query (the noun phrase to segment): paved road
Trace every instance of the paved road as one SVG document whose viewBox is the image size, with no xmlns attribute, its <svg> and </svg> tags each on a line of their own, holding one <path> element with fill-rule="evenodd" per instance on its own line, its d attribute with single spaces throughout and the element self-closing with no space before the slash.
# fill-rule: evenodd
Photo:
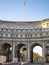
<svg viewBox="0 0 49 65">
<path fill-rule="evenodd" d="M 41 63 L 26 63 L 28 64 L 23 64 L 26 65 L 45 65 Z"/>
<path fill-rule="evenodd" d="M 12 64 L 3 64 L 6 65 L 19 65 L 14 63 Z"/>
<path fill-rule="evenodd" d="M 0 65 L 19 65 L 16 63 L 4 64 L 0 63 Z"/>
<path fill-rule="evenodd" d="M 22 64 L 25 65 L 49 65 L 49 63 L 25 63 L 27 64 Z M 22 65 L 20 64 L 15 63 L 7 64 L 1 64 L 0 62 L 0 65 Z"/>
</svg>

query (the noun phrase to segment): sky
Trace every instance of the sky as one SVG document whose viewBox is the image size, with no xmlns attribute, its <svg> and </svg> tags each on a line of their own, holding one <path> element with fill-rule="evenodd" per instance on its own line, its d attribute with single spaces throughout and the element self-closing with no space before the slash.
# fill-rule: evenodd
<svg viewBox="0 0 49 65">
<path fill-rule="evenodd" d="M 4 0 L 0 0 L 0 20 L 4 20 L 13 21 L 34 21 L 41 20 L 47 18 L 45 19 L 49 18 L 49 0 Z M 23 2 L 25 1 L 25 3 Z"/>
<path fill-rule="evenodd" d="M 0 0 L 0 20 L 14 21 L 19 21 L 17 22 L 22 21 L 22 22 L 25 21 L 36 21 L 41 20 L 47 18 L 45 19 L 49 18 L 49 0 Z M 38 51 L 36 50 L 39 49 L 41 50 L 41 48 L 37 47 L 39 48 L 36 47 L 34 51 Z M 40 55 L 42 52 L 43 51 L 40 52 L 39 50 Z"/>
<path fill-rule="evenodd" d="M 38 46 L 35 46 L 33 50 L 33 52 L 38 53 L 41 57 L 42 55 L 42 47 Z"/>
</svg>

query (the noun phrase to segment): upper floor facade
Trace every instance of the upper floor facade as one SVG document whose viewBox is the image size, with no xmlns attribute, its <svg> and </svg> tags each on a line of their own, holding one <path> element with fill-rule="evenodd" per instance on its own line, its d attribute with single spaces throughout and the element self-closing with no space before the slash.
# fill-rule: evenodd
<svg viewBox="0 0 49 65">
<path fill-rule="evenodd" d="M 4 21 L 0 20 L 0 38 L 3 38 L 1 37 L 6 38 L 4 37 L 9 38 L 17 38 L 15 39 L 20 38 L 35 38 L 39 37 L 37 38 L 46 37 L 46 38 L 49 37 L 49 19 L 43 19 L 45 20 L 37 21 L 25 21 L 23 22 L 19 21 L 21 22 L 16 21 L 18 22 L 10 21 Z"/>
</svg>

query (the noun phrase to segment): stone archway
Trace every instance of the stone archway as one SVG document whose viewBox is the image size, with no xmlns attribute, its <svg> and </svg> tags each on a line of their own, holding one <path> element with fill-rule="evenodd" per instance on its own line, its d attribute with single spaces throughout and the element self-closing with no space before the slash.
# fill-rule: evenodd
<svg viewBox="0 0 49 65">
<path fill-rule="evenodd" d="M 49 49 L 49 46 L 46 46 L 46 50 L 47 50 L 45 55 L 46 57 L 46 62 L 48 62 L 49 64 L 49 51 L 48 53 Z"/>
<path fill-rule="evenodd" d="M 12 61 L 12 46 L 10 44 L 6 43 L 5 42 L 2 46 L 2 52 L 3 50 L 2 55 L 6 57 L 6 62 L 8 62 Z"/>
<path fill-rule="evenodd" d="M 15 55 L 17 56 L 18 60 L 18 62 L 21 61 L 21 57 L 23 59 L 22 55 L 20 51 L 20 50 L 23 51 L 27 49 L 22 47 L 24 46 L 25 47 L 27 45 L 23 44 L 18 44 L 15 49 L 15 53 L 16 51 Z"/>
<path fill-rule="evenodd" d="M 26 46 L 22 46 L 20 49 L 20 53 L 21 57 L 20 60 L 24 62 L 26 61 L 27 55 L 27 50 Z"/>
<path fill-rule="evenodd" d="M 36 43 L 32 45 L 30 50 L 31 54 L 30 56 L 31 62 L 31 63 L 35 62 L 33 60 L 33 51 L 34 47 L 38 46 L 42 48 L 42 46 L 40 44 Z"/>
</svg>

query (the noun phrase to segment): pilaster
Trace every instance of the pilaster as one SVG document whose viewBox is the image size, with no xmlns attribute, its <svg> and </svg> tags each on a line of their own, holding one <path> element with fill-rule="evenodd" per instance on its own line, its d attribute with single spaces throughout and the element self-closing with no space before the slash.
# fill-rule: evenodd
<svg viewBox="0 0 49 65">
<path fill-rule="evenodd" d="M 27 48 L 27 57 L 29 63 L 30 61 L 30 43 L 28 41 Z"/>
<path fill-rule="evenodd" d="M 15 44 L 16 43 L 12 42 L 12 59 L 14 62 L 15 54 Z"/>
<path fill-rule="evenodd" d="M 45 44 L 43 40 L 43 43 L 42 54 L 43 62 L 45 62 L 45 47 L 44 43 Z"/>
</svg>

